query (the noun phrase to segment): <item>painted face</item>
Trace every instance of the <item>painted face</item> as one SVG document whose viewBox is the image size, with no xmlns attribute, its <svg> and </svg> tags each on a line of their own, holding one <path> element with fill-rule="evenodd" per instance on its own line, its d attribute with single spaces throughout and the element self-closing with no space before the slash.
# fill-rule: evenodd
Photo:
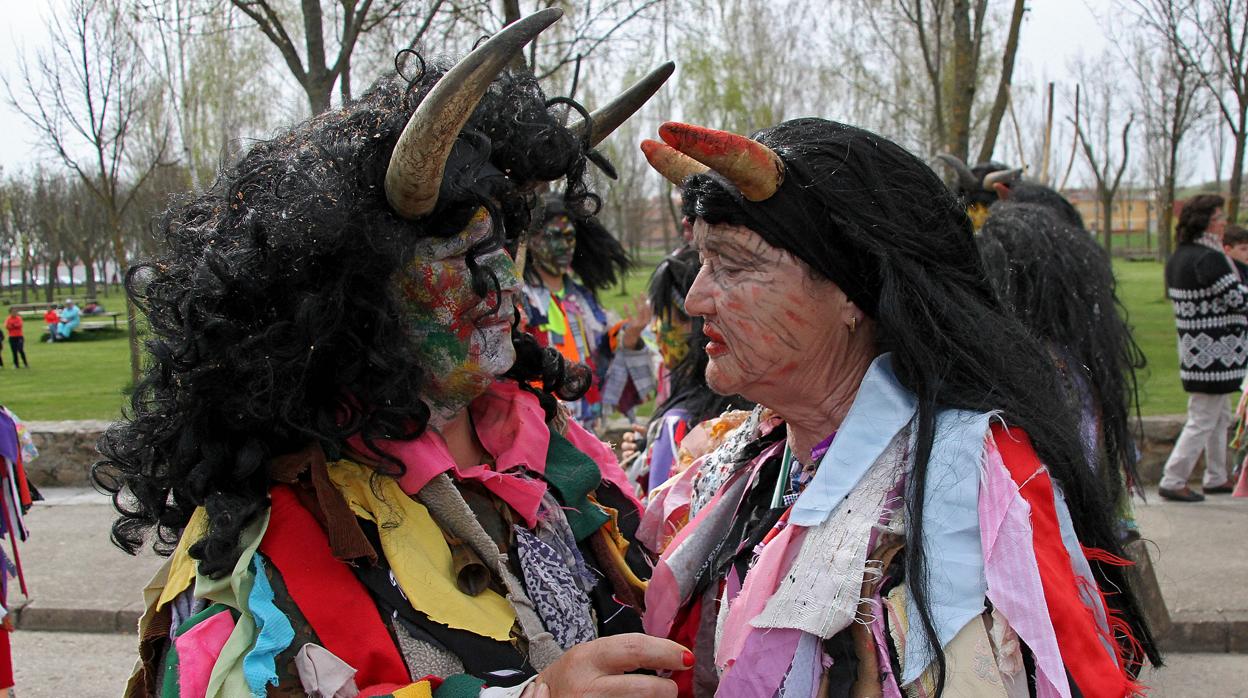
<svg viewBox="0 0 1248 698">
<path fill-rule="evenodd" d="M 823 383 L 812 380 L 811 371 L 824 371 L 846 355 L 849 339 L 845 323 L 838 321 L 849 301 L 838 286 L 812 273 L 807 265 L 788 252 L 771 246 L 758 235 L 744 226 L 710 225 L 699 218 L 693 225 L 694 241 L 703 263 L 684 303 L 687 313 L 704 317 L 709 361 L 706 376 L 708 384 L 717 394 L 738 394 L 767 406 L 781 403 L 797 391 Z"/>
<path fill-rule="evenodd" d="M 536 264 L 545 272 L 554 275 L 563 275 L 570 269 L 576 246 L 576 231 L 568 215 L 560 214 L 548 219 L 542 228 L 530 243 L 530 251 Z"/>
<path fill-rule="evenodd" d="M 664 366 L 670 369 L 676 366 L 688 354 L 689 337 L 691 326 L 689 319 L 674 313 L 672 318 L 655 318 L 654 323 L 658 347 Z"/>
<path fill-rule="evenodd" d="M 406 311 L 406 319 L 415 339 L 422 362 L 429 372 L 429 383 L 424 392 L 435 422 L 448 419 L 485 391 L 495 378 L 509 369 L 516 359 L 511 334 L 516 294 L 521 285 L 514 262 L 500 245 L 487 247 L 484 251 L 473 250 L 494 237 L 492 222 L 485 209 L 480 209 L 462 232 L 448 238 L 431 238 L 423 241 L 411 263 L 398 279 L 398 292 Z M 490 286 L 484 298 L 474 291 L 468 261 L 468 254 L 473 254 L 478 268 L 493 275 L 498 281 L 499 291 Z"/>
</svg>

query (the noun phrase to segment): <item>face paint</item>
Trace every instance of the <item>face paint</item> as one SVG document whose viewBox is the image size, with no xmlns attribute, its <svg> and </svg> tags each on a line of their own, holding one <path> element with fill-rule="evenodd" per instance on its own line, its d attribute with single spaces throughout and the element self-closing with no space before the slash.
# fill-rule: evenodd
<svg viewBox="0 0 1248 698">
<path fill-rule="evenodd" d="M 658 348 L 664 365 L 669 369 L 676 366 L 688 354 L 689 328 L 689 321 L 685 319 L 655 319 Z"/>
<path fill-rule="evenodd" d="M 694 241 L 703 263 L 685 301 L 686 313 L 703 317 L 709 361 L 706 376 L 708 384 L 717 394 L 738 394 L 763 404 L 809 387 L 806 374 L 815 367 L 834 364 L 847 353 L 848 329 L 835 319 L 848 300 L 837 285 L 812 273 L 807 265 L 788 252 L 771 246 L 755 233 L 744 226 L 710 225 L 699 219 L 694 223 Z"/>
<path fill-rule="evenodd" d="M 576 246 L 576 231 L 568 215 L 560 214 L 548 219 L 543 227 L 532 239 L 529 247 L 535 263 L 546 273 L 557 276 L 567 273 L 570 269 Z"/>
<path fill-rule="evenodd" d="M 398 293 L 422 363 L 430 375 L 424 396 L 433 413 L 432 420 L 435 424 L 444 422 L 485 391 L 495 378 L 509 369 L 516 359 L 511 339 L 511 325 L 516 296 L 520 283 L 515 265 L 500 245 L 477 249 L 494 237 L 493 224 L 485 209 L 480 209 L 463 231 L 448 238 L 431 238 L 422 241 L 412 261 L 397 279 Z M 473 254 L 482 275 L 487 277 L 487 293 L 483 298 L 474 291 L 472 274 L 468 266 L 468 254 Z M 497 279 L 500 288 L 497 292 L 488 281 L 490 273 Z"/>
</svg>

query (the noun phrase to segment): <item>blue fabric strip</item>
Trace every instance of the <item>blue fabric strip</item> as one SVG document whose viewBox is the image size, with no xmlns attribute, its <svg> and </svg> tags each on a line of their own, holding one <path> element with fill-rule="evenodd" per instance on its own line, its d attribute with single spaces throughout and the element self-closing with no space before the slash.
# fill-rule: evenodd
<svg viewBox="0 0 1248 698">
<path fill-rule="evenodd" d="M 256 624 L 256 637 L 253 647 L 245 656 L 243 662 L 244 676 L 253 696 L 263 698 L 267 695 L 266 684 L 277 686 L 278 682 L 275 665 L 275 656 L 288 648 L 293 640 L 294 632 L 289 620 L 273 603 L 274 595 L 266 575 L 263 556 L 258 552 L 253 555 L 252 564 L 255 579 L 248 601 L 249 610 Z"/>
<path fill-rule="evenodd" d="M 858 484 L 864 474 L 886 449 L 896 434 L 911 420 L 917 405 L 915 397 L 897 381 L 891 366 L 891 355 L 887 353 L 876 358 L 866 372 L 855 399 L 832 444 L 821 460 L 815 476 L 795 502 L 790 518 L 792 524 L 809 527 L 821 524 Z"/>
<path fill-rule="evenodd" d="M 961 410 L 945 410 L 937 415 L 935 439 L 927 471 L 923 517 L 923 541 L 927 575 L 927 589 L 933 624 L 942 648 L 971 620 L 983 612 L 985 607 L 986 585 L 978 512 L 978 498 L 986 435 L 992 413 L 978 413 Z M 917 679 L 935 657 L 931 644 L 923 632 L 914 596 L 911 592 L 906 600 L 909 623 L 903 665 L 902 685 L 908 684 Z"/>
</svg>

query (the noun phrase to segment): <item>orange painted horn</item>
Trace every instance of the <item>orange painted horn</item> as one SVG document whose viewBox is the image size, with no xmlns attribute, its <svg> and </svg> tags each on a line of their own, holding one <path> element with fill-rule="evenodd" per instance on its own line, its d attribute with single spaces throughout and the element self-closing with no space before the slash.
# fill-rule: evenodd
<svg viewBox="0 0 1248 698">
<path fill-rule="evenodd" d="M 716 171 L 735 185 L 747 200 L 757 202 L 771 198 L 784 181 L 784 163 L 775 152 L 766 146 L 749 138 L 728 132 L 676 122 L 668 122 L 659 127 L 659 135 L 666 144 Z"/>
<path fill-rule="evenodd" d="M 688 177 L 708 171 L 710 168 L 666 144 L 656 141 L 647 139 L 642 141 L 641 148 L 650 165 L 674 185 L 681 186 Z"/>
</svg>

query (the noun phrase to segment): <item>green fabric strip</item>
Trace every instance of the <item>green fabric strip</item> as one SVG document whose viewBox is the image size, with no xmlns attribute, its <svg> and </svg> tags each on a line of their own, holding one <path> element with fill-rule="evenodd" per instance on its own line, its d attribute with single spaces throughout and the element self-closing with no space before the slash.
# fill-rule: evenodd
<svg viewBox="0 0 1248 698">
<path fill-rule="evenodd" d="M 161 693 L 161 698 L 180 698 L 180 663 L 175 643 L 169 641 L 168 650 L 164 659 L 164 669 Z"/>
<path fill-rule="evenodd" d="M 433 698 L 477 698 L 486 683 L 482 680 L 467 674 L 456 674 L 446 678 L 441 685 L 433 693 Z"/>
<path fill-rule="evenodd" d="M 602 480 L 597 464 L 590 457 L 579 450 L 560 434 L 551 431 L 544 477 L 554 490 L 557 497 L 563 505 L 574 510 L 565 512 L 569 524 L 578 542 L 586 538 L 609 520 L 609 515 L 588 499 L 587 495 L 596 490 Z"/>
<path fill-rule="evenodd" d="M 223 604 L 219 603 L 214 603 L 188 618 L 178 627 L 175 633 L 175 637 L 180 637 L 197 625 L 218 613 L 231 611 L 231 609 Z"/>
<path fill-rule="evenodd" d="M 254 582 L 254 574 L 251 569 L 251 561 L 267 529 L 270 512 L 268 508 L 240 534 L 241 554 L 231 574 L 220 579 L 212 579 L 197 573 L 195 584 L 195 596 L 225 605 L 239 612 L 234 629 L 223 647 L 209 679 L 206 696 L 212 698 L 219 696 L 234 698 L 252 695 L 243 673 L 243 658 L 253 646 L 256 634 L 256 625 L 249 610 L 248 601 Z"/>
</svg>

